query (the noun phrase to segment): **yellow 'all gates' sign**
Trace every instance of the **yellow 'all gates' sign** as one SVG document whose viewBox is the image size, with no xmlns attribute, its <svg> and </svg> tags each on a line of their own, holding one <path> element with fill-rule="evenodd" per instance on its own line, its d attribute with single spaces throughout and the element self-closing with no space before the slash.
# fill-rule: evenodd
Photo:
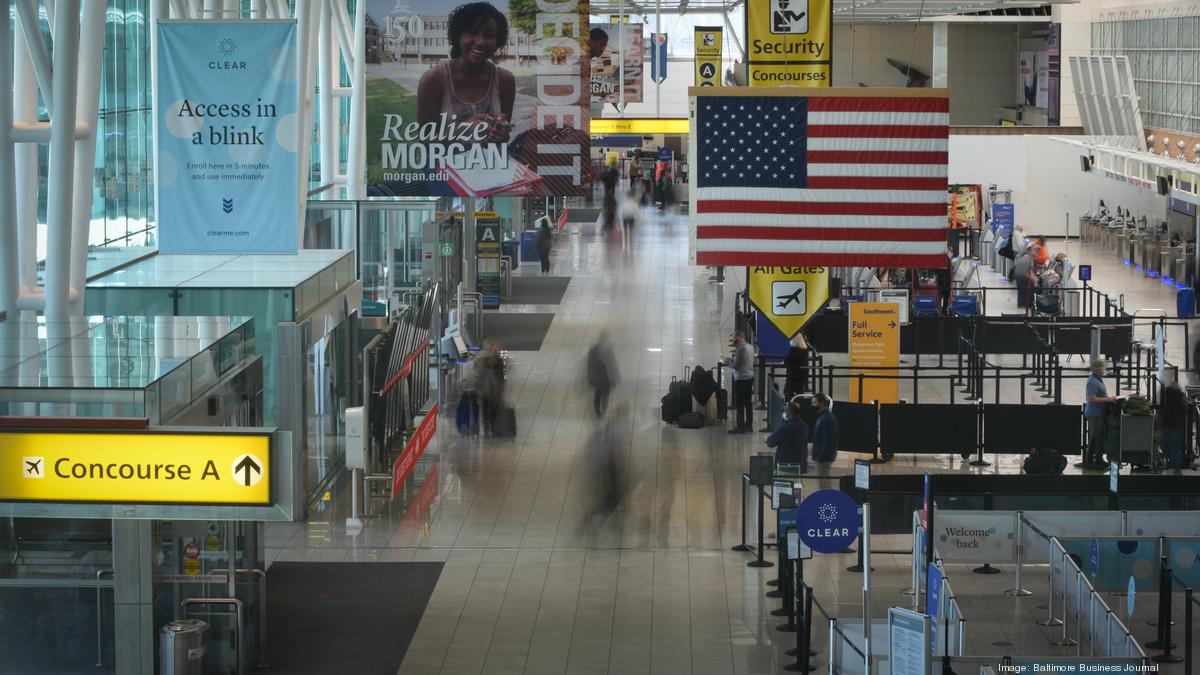
<svg viewBox="0 0 1200 675">
<path fill-rule="evenodd" d="M 748 289 L 750 301 L 781 333 L 789 338 L 794 337 L 829 301 L 829 270 L 825 267 L 782 267 L 751 267 L 748 271 Z"/>
<path fill-rule="evenodd" d="M 28 502 L 199 505 L 270 505 L 270 432 L 223 432 L 167 433 L 154 430 L 100 432 L 0 432 L 0 502 Z"/>
<path fill-rule="evenodd" d="M 748 86 L 779 86 L 824 87 L 832 86 L 832 59 L 831 0 L 746 0 L 746 20 L 748 79 Z"/>
</svg>

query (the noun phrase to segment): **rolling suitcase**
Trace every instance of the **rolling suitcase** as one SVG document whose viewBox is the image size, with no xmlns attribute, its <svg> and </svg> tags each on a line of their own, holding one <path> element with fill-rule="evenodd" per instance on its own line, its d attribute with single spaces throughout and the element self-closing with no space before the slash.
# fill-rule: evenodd
<svg viewBox="0 0 1200 675">
<path fill-rule="evenodd" d="M 686 412 L 678 416 L 678 424 L 680 428 L 692 429 L 701 428 L 704 426 L 704 418 L 701 413 L 693 412 Z"/>
</svg>

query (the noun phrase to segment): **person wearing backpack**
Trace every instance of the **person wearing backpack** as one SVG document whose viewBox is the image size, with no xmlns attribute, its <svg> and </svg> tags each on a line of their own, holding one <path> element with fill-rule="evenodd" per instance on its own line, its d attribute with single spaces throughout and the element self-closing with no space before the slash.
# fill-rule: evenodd
<svg viewBox="0 0 1200 675">
<path fill-rule="evenodd" d="M 838 434 L 838 424 L 830 409 L 831 403 L 831 398 L 822 392 L 813 396 L 813 405 L 815 418 L 812 437 L 812 458 L 816 465 L 821 489 L 829 489 L 833 487 L 830 477 L 831 467 L 837 456 Z"/>
</svg>

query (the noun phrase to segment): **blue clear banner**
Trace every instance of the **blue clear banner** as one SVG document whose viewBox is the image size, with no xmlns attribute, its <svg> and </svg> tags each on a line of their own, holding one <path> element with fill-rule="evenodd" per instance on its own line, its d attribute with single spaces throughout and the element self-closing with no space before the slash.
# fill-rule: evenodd
<svg viewBox="0 0 1200 675">
<path fill-rule="evenodd" d="M 159 21 L 158 35 L 158 144 L 156 162 L 156 201 L 160 253 L 294 253 L 298 250 L 299 202 L 296 25 L 295 21 Z"/>
</svg>

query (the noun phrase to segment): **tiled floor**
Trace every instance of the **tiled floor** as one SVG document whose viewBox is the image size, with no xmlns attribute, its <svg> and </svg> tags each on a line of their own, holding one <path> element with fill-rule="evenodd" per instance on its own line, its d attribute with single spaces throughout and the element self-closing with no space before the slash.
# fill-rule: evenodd
<svg viewBox="0 0 1200 675">
<path fill-rule="evenodd" d="M 780 604 L 762 595 L 775 570 L 746 568 L 748 554 L 729 550 L 740 539 L 740 476 L 750 455 L 763 449 L 763 435 L 728 436 L 722 426 L 688 431 L 660 423 L 658 405 L 667 383 L 687 365 L 714 363 L 727 352 L 735 293 L 743 284 L 733 271 L 726 286 L 708 284 L 709 271 L 687 264 L 687 219 L 650 213 L 630 242 L 607 244 L 588 226 L 558 238 L 554 274 L 573 276 L 561 306 L 506 307 L 504 311 L 557 313 L 540 352 L 514 354 L 509 393 L 521 427 L 516 440 L 463 439 L 448 419 L 441 423 L 435 453 L 437 493 L 428 518 L 406 518 L 402 503 L 376 502 L 380 515 L 355 537 L 346 533 L 344 492 L 311 522 L 267 526 L 268 560 L 400 561 L 439 560 L 447 563 L 401 670 L 402 674 L 740 674 L 781 672 L 795 636 L 775 630 L 783 620 L 768 614 Z M 1010 599 L 1001 592 L 1012 586 L 1011 571 L 987 578 L 953 566 L 948 577 L 967 617 L 969 653 L 1054 655 L 1046 630 L 1032 623 L 1043 614 L 1044 589 L 1030 598 Z M 604 328 L 613 336 L 621 373 L 609 430 L 629 475 L 621 506 L 611 515 L 595 514 L 594 434 L 598 426 L 581 389 L 583 354 Z M 823 606 L 841 617 L 862 617 L 861 575 L 845 571 L 854 556 L 833 555 L 807 562 L 805 573 Z M 1094 264 L 1095 286 L 1125 291 L 1127 304 L 1165 305 L 1166 287 L 1155 281 L 1132 278 L 1125 267 L 1072 243 L 1066 249 Z M 874 561 L 874 615 L 884 618 L 888 606 L 912 602 L 898 590 L 911 585 L 908 557 L 877 555 Z M 1016 458 L 994 458 L 990 468 L 969 467 L 956 457 L 900 457 L 877 471 L 1018 472 Z M 908 549 L 908 536 L 878 536 L 872 542 L 877 549 Z M 826 669 L 826 625 L 818 620 L 814 630 L 821 669 Z M 1037 590 L 1046 568 L 1032 568 L 1026 585 Z M 843 452 L 836 469 L 848 472 L 854 457 Z M 1148 597 L 1138 604 L 1142 616 L 1152 606 Z M 1144 636 L 1148 627 L 1135 619 L 1135 629 Z"/>
</svg>

